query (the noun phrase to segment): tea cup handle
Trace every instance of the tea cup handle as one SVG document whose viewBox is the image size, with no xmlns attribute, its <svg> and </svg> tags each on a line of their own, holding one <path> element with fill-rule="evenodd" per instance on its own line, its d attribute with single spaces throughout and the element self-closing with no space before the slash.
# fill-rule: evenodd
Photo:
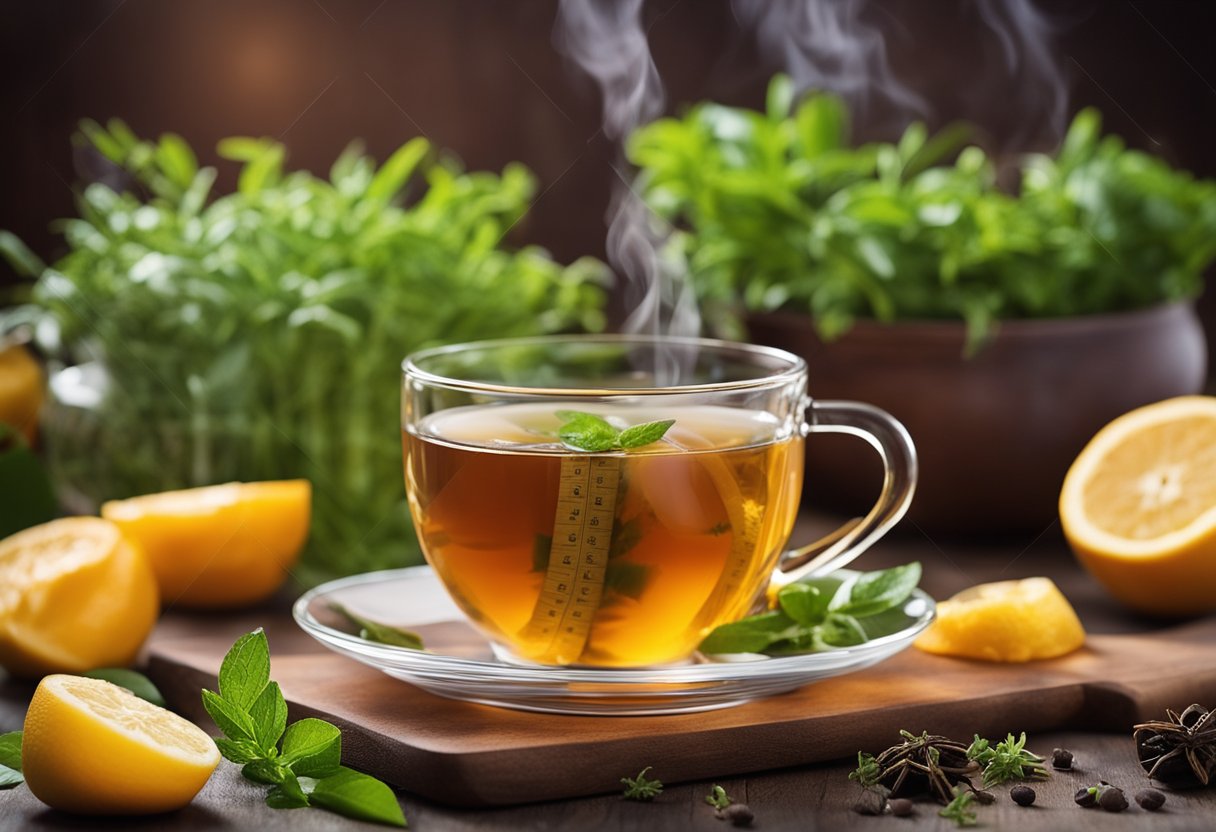
<svg viewBox="0 0 1216 832">
<path fill-rule="evenodd" d="M 884 463 L 884 480 L 878 501 L 864 518 L 855 518 L 819 541 L 784 553 L 772 582 L 781 585 L 809 576 L 831 572 L 848 564 L 886 533 L 907 511 L 915 490 L 918 468 L 916 451 L 908 432 L 900 422 L 883 410 L 863 403 L 848 401 L 819 401 L 811 400 L 802 433 L 846 433 L 861 438 L 877 450 Z"/>
</svg>

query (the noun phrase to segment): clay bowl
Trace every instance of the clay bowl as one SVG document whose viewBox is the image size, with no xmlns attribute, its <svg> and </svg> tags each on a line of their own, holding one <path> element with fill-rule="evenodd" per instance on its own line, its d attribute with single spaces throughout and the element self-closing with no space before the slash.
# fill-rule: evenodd
<svg viewBox="0 0 1216 832">
<path fill-rule="evenodd" d="M 883 407 L 906 425 L 917 447 L 921 465 L 918 490 L 907 518 L 927 532 L 963 535 L 994 535 L 1045 530 L 1056 518 L 1059 489 L 1070 463 L 1098 429 L 1127 410 L 1169 397 L 1200 392 L 1206 374 L 1206 348 L 1203 333 L 1191 303 L 1175 303 L 1137 311 L 1060 319 L 1006 321 L 978 355 L 964 358 L 965 333 L 962 322 L 931 321 L 884 324 L 861 320 L 842 338 L 827 344 L 818 338 L 808 316 L 782 312 L 750 315 L 747 321 L 753 342 L 780 347 L 805 357 L 809 366 L 809 394 L 818 399 L 855 399 Z M 873 450 L 849 437 L 817 436 L 808 441 L 805 504 L 862 514 L 877 496 L 883 470 Z"/>
</svg>

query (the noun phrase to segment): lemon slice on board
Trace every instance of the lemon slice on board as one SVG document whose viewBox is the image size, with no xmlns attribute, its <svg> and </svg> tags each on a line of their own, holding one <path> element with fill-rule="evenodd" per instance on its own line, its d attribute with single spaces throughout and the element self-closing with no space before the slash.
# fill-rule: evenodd
<svg viewBox="0 0 1216 832">
<path fill-rule="evenodd" d="M 61 518 L 20 532 L 0 541 L 0 665 L 15 674 L 36 677 L 47 673 L 79 671 L 108 666 L 130 665 L 155 622 L 158 611 L 158 593 L 153 573 L 139 550 L 124 539 L 115 524 L 95 517 Z"/>
<path fill-rule="evenodd" d="M 252 604 L 267 598 L 282 584 L 308 536 L 312 489 L 307 479 L 245 483 L 234 483 L 159 493 L 104 503 L 100 512 L 144 551 L 155 573 L 165 604 L 207 608 L 230 608 Z"/>
<path fill-rule="evenodd" d="M 965 590 L 938 604 L 935 622 L 914 642 L 916 647 L 931 653 L 1000 662 L 1023 662 L 1057 657 L 1076 650 L 1085 642 L 1085 632 L 1072 606 L 1052 581 L 1044 576 L 983 584 Z"/>
<path fill-rule="evenodd" d="M 1216 609 L 1216 397 L 1190 396 L 1167 400 L 1126 413 L 1100 430 L 1075 460 L 1065 479 L 1060 499 L 1060 515 L 1064 533 L 1081 563 L 1120 601 L 1140 611 L 1161 615 L 1190 615 Z"/>
<path fill-rule="evenodd" d="M 45 676 L 35 691 L 26 717 L 22 745 L 22 772 L 33 795 L 58 810 L 84 814 L 150 814 L 176 809 L 188 804 L 205 784 L 221 758 L 214 741 L 199 728 L 178 715 L 136 697 L 125 689 L 102 680 L 65 675 Z"/>
</svg>

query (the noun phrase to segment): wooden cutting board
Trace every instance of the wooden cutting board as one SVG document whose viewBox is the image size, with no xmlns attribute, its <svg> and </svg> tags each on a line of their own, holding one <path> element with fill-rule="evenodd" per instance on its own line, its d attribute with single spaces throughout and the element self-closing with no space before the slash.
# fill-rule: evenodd
<svg viewBox="0 0 1216 832">
<path fill-rule="evenodd" d="M 960 738 L 1066 727 L 1126 732 L 1133 723 L 1194 702 L 1216 706 L 1216 617 L 1151 634 L 1091 636 L 1084 650 L 1055 661 L 1009 666 L 936 657 L 911 649 L 871 669 L 804 687 L 797 691 L 729 709 L 684 715 L 615 718 L 548 715 L 514 711 L 442 699 L 307 641 L 282 615 L 267 626 L 273 657 L 272 676 L 280 683 L 294 719 L 316 715 L 338 724 L 344 734 L 344 762 L 419 795 L 455 806 L 496 806 L 619 791 L 619 778 L 651 765 L 666 782 L 707 779 L 851 756 L 861 749 L 876 752 L 891 744 L 899 729 L 940 733 Z M 151 648 L 149 673 L 175 708 L 207 725 L 198 689 L 213 687 L 220 660 L 234 638 L 201 621 L 190 631 L 158 638 Z"/>
</svg>

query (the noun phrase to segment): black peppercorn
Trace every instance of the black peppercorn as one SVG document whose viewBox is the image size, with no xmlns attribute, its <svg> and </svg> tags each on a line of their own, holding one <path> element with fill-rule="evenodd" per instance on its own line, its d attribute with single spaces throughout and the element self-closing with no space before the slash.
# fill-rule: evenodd
<svg viewBox="0 0 1216 832">
<path fill-rule="evenodd" d="M 1052 756 L 1052 767 L 1058 770 L 1069 770 L 1073 767 L 1074 755 L 1069 750 L 1061 748 L 1054 748 Z"/>
<path fill-rule="evenodd" d="M 1074 799 L 1077 805 L 1083 808 L 1091 808 L 1097 805 L 1097 794 L 1088 787 L 1078 790 L 1075 795 Z"/>
<path fill-rule="evenodd" d="M 754 814 L 750 808 L 745 804 L 739 803 L 734 803 L 727 807 L 716 812 L 719 819 L 729 820 L 735 826 L 748 826 L 754 818 Z"/>
<path fill-rule="evenodd" d="M 904 798 L 897 798 L 889 801 L 888 805 L 891 811 L 892 815 L 899 817 L 905 817 L 910 816 L 913 812 L 913 804 L 911 800 Z"/>
<path fill-rule="evenodd" d="M 1161 808 L 1165 801 L 1165 795 L 1161 792 L 1155 789 L 1147 789 L 1139 791 L 1135 796 L 1136 801 L 1143 809 L 1154 812 Z"/>
<path fill-rule="evenodd" d="M 1122 790 L 1116 787 L 1111 786 L 1100 789 L 1098 797 L 1098 804 L 1103 810 L 1111 812 L 1121 812 L 1128 808 L 1129 804 Z"/>
<path fill-rule="evenodd" d="M 1010 796 L 1013 801 L 1020 806 L 1027 807 L 1033 804 L 1036 798 L 1036 792 L 1031 788 L 1024 785 L 1013 786 L 1010 792 Z"/>
</svg>

